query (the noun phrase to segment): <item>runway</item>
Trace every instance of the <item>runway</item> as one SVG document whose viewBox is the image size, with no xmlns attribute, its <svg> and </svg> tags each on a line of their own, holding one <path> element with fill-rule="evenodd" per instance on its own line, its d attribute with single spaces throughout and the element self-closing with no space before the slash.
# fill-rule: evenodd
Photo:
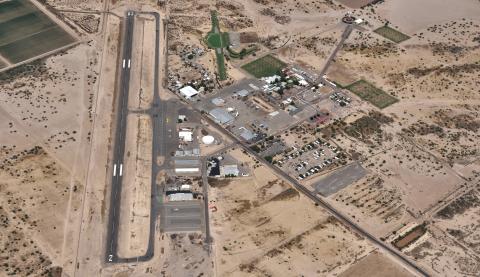
<svg viewBox="0 0 480 277">
<path fill-rule="evenodd" d="M 112 189 L 111 190 L 109 216 L 107 232 L 107 254 L 106 256 L 107 262 L 116 262 L 118 258 L 117 253 L 118 230 L 121 200 L 121 189 L 122 185 L 126 130 L 128 110 L 128 98 L 130 79 L 130 71 L 132 51 L 134 17 L 129 10 L 126 15 L 124 31 L 123 51 L 122 56 L 119 92 L 118 97 L 118 104 L 116 121 L 116 130 L 114 146 L 113 159 Z"/>
<path fill-rule="evenodd" d="M 158 194 L 157 186 L 155 181 L 159 168 L 155 162 L 160 152 L 158 148 L 159 143 L 156 136 L 159 125 L 158 115 L 160 107 L 160 101 L 158 89 L 159 51 L 159 40 L 160 18 L 159 13 L 143 13 L 155 16 L 156 22 L 156 34 L 154 78 L 154 100 L 153 107 L 149 109 L 148 114 L 153 117 L 153 133 L 154 141 L 152 149 L 151 208 L 149 237 L 147 251 L 143 256 L 124 258 L 119 258 L 117 254 L 118 246 L 118 231 L 121 202 L 121 198 L 123 171 L 127 125 L 128 105 L 128 99 L 130 80 L 130 71 L 132 60 L 133 31 L 135 16 L 135 12 L 127 10 L 125 20 L 122 57 L 120 64 L 120 71 L 121 69 L 117 109 L 116 126 L 113 155 L 113 169 L 111 183 L 111 190 L 109 214 L 106 241 L 107 239 L 105 261 L 108 263 L 126 263 L 131 262 L 146 261 L 152 258 L 154 253 L 154 241 L 155 227 L 157 215 L 157 203 L 156 198 Z"/>
</svg>

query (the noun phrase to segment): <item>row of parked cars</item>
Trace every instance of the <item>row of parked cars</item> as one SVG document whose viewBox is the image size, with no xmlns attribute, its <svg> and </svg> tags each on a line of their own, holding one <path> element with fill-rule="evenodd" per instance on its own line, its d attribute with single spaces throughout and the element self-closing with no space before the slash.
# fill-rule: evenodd
<svg viewBox="0 0 480 277">
<path fill-rule="evenodd" d="M 334 92 L 330 97 L 331 100 L 336 102 L 342 107 L 347 106 L 351 101 L 351 99 L 345 96 L 338 92 Z"/>
</svg>

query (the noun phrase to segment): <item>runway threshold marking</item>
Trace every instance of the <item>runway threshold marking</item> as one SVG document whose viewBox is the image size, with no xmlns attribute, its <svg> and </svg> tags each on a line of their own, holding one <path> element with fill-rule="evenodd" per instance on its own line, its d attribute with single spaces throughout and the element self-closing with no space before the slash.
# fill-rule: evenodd
<svg viewBox="0 0 480 277">
<path fill-rule="evenodd" d="M 128 68 L 130 68 L 131 62 L 130 58 L 128 61 Z"/>
<path fill-rule="evenodd" d="M 118 165 L 114 164 L 113 176 L 116 176 L 116 170 L 117 166 Z"/>
<path fill-rule="evenodd" d="M 123 60 L 123 64 L 122 68 L 125 68 L 125 62 L 126 62 L 124 58 Z"/>
<path fill-rule="evenodd" d="M 123 164 L 120 164 L 119 176 L 122 176 L 123 170 Z"/>
</svg>

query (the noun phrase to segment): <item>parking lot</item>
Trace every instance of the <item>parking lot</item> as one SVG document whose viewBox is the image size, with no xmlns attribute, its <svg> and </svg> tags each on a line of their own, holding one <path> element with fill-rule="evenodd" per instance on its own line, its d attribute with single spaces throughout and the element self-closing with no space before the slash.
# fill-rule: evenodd
<svg viewBox="0 0 480 277">
<path fill-rule="evenodd" d="M 332 173 L 318 181 L 314 184 L 312 186 L 316 192 L 326 197 L 335 193 L 340 190 L 357 181 L 365 176 L 367 172 L 357 161 L 336 171 Z"/>
<path fill-rule="evenodd" d="M 296 179 L 301 180 L 313 177 L 323 171 L 345 162 L 346 155 L 336 146 L 327 141 L 325 141 L 319 138 L 317 138 L 312 141 L 301 146 L 295 145 L 285 152 L 279 154 L 274 157 L 272 162 Z"/>
<path fill-rule="evenodd" d="M 160 223 L 161 221 L 161 230 L 164 232 L 182 232 L 201 231 L 204 223 L 203 208 L 202 202 L 197 200 L 193 200 L 191 201 L 174 201 L 163 203 L 160 214 L 161 216 Z"/>
<path fill-rule="evenodd" d="M 238 137 L 246 141 L 253 142 L 257 141 L 273 133 L 277 130 L 283 129 L 302 118 L 314 113 L 313 109 L 304 110 L 301 102 L 297 102 L 298 108 L 297 112 L 302 112 L 298 116 L 294 116 L 295 112 L 291 112 L 278 106 L 277 103 L 266 101 L 264 93 L 258 90 L 262 83 L 257 80 L 247 80 L 223 89 L 215 95 L 207 98 L 203 98 L 195 104 L 197 108 L 208 113 L 219 123 L 225 126 Z M 217 118 L 210 113 L 213 110 L 217 110 Z M 304 115 L 305 111 L 309 115 Z M 293 99 L 292 101 L 287 103 L 293 103 Z"/>
</svg>

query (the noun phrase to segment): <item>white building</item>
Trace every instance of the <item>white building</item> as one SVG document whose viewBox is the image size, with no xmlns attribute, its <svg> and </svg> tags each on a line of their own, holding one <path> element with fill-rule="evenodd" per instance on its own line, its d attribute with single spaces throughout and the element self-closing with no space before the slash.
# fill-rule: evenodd
<svg viewBox="0 0 480 277">
<path fill-rule="evenodd" d="M 186 86 L 180 89 L 180 91 L 181 95 L 185 97 L 187 99 L 189 99 L 194 96 L 198 95 L 199 92 L 197 90 L 190 86 Z"/>
<path fill-rule="evenodd" d="M 182 130 L 178 133 L 180 139 L 181 139 L 185 142 L 191 142 L 193 139 L 193 135 L 192 131 Z"/>
<path fill-rule="evenodd" d="M 193 200 L 193 194 L 191 193 L 175 193 L 168 195 L 168 200 L 171 201 L 188 201 Z"/>
<path fill-rule="evenodd" d="M 237 165 L 235 164 L 233 165 L 224 165 L 220 167 L 220 175 L 223 176 L 238 176 L 239 174 L 239 170 Z"/>
</svg>

